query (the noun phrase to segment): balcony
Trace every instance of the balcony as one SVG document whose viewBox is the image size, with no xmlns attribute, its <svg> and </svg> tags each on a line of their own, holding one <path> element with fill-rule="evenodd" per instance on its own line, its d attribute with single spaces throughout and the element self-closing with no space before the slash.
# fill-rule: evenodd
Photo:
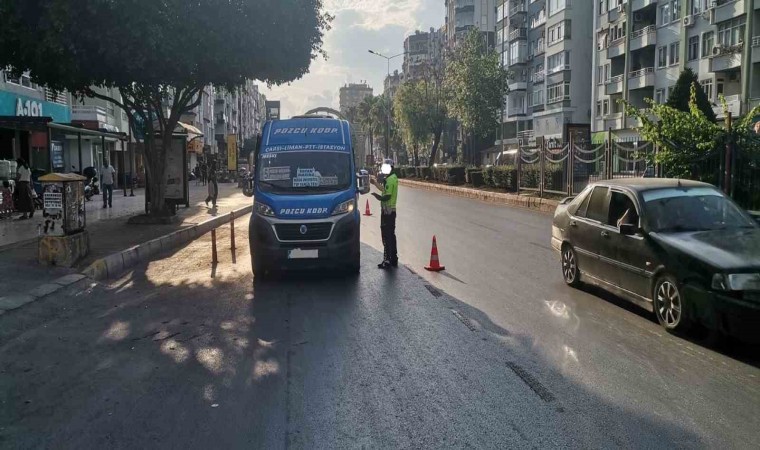
<svg viewBox="0 0 760 450">
<path fill-rule="evenodd" d="M 520 39 L 525 40 L 527 39 L 527 28 L 523 27 L 521 27 L 511 31 L 509 34 L 509 42 Z"/>
<path fill-rule="evenodd" d="M 634 12 L 638 11 L 651 5 L 657 3 L 657 0 L 632 0 L 631 5 L 631 10 Z"/>
<path fill-rule="evenodd" d="M 630 51 L 636 50 L 652 45 L 656 44 L 656 25 L 651 25 L 646 27 L 639 30 L 633 31 L 630 36 Z"/>
<path fill-rule="evenodd" d="M 731 46 L 716 45 L 712 50 L 712 55 L 710 58 L 710 70 L 713 72 L 720 72 L 739 68 L 742 62 L 741 57 L 744 46 L 742 43 L 737 45 Z"/>
<path fill-rule="evenodd" d="M 739 16 L 745 13 L 745 7 L 744 0 L 718 0 L 714 9 L 714 22 L 717 23 L 723 22 Z"/>
<path fill-rule="evenodd" d="M 95 121 L 101 123 L 106 123 L 108 116 L 106 109 L 104 107 L 96 106 L 74 105 L 72 107 L 72 112 L 71 121 Z"/>
<path fill-rule="evenodd" d="M 521 52 L 517 55 L 509 57 L 509 67 L 524 64 L 526 64 L 527 60 L 527 54 Z"/>
<path fill-rule="evenodd" d="M 525 80 L 510 80 L 508 83 L 509 90 L 510 92 L 521 91 L 525 91 L 527 88 L 527 81 Z"/>
<path fill-rule="evenodd" d="M 625 54 L 625 37 L 622 37 L 610 42 L 607 48 L 607 59 L 611 59 Z"/>
<path fill-rule="evenodd" d="M 535 16 L 531 18 L 530 24 L 530 28 L 533 29 L 537 28 L 545 24 L 546 23 L 547 17 L 543 9 L 540 13 Z"/>
<path fill-rule="evenodd" d="M 542 71 L 536 72 L 532 75 L 532 82 L 535 84 L 544 82 L 545 78 L 545 73 L 542 69 Z"/>
<path fill-rule="evenodd" d="M 604 130 L 610 129 L 617 130 L 623 129 L 623 122 L 622 113 L 615 113 L 604 116 Z"/>
<path fill-rule="evenodd" d="M 644 88 L 653 87 L 655 83 L 655 70 L 653 66 L 648 68 L 643 68 L 639 70 L 633 71 L 629 73 L 628 84 L 628 89 L 631 90 Z"/>
<path fill-rule="evenodd" d="M 470 12 L 468 13 L 474 13 L 474 5 L 467 5 L 463 6 L 460 6 L 455 8 L 455 13 L 457 14 Z"/>
<path fill-rule="evenodd" d="M 525 4 L 523 1 L 519 2 L 511 1 L 509 7 L 509 12 L 510 16 L 518 14 L 527 13 L 527 9 Z"/>
<path fill-rule="evenodd" d="M 752 54 L 751 58 L 752 63 L 760 63 L 760 36 L 755 36 L 752 40 Z"/>
<path fill-rule="evenodd" d="M 741 114 L 741 96 L 737 94 L 737 95 L 726 96 L 725 98 L 727 109 L 735 119 L 737 117 Z M 726 116 L 724 112 L 722 104 L 718 104 L 717 106 L 713 106 L 713 110 L 716 116 L 716 118 L 721 119 L 725 118 Z"/>
<path fill-rule="evenodd" d="M 609 78 L 605 83 L 605 95 L 610 95 L 619 94 L 623 92 L 623 84 L 624 78 L 622 74 Z"/>
</svg>

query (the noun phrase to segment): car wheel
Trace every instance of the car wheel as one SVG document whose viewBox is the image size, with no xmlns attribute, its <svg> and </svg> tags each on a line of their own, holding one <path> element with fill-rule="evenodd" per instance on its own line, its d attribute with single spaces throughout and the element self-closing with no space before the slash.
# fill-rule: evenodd
<svg viewBox="0 0 760 450">
<path fill-rule="evenodd" d="M 251 256 L 252 262 L 252 266 L 255 279 L 263 280 L 267 278 L 267 269 L 260 257 L 257 257 L 255 253 Z"/>
<path fill-rule="evenodd" d="M 567 244 L 562 247 L 561 258 L 563 277 L 566 284 L 573 287 L 577 287 L 581 284 L 580 279 L 580 272 L 577 261 L 577 256 L 572 246 Z"/>
<path fill-rule="evenodd" d="M 677 281 L 672 275 L 664 275 L 657 282 L 653 294 L 653 305 L 658 322 L 667 330 L 673 332 L 682 332 L 686 331 L 690 328 L 691 324 L 685 313 L 685 308 L 684 299 Z"/>
</svg>

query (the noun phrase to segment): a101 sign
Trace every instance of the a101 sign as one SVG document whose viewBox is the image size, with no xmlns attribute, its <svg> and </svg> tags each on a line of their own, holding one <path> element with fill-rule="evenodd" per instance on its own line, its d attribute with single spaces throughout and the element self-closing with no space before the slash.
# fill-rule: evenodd
<svg viewBox="0 0 760 450">
<path fill-rule="evenodd" d="M 42 117 L 43 113 L 43 107 L 42 103 L 30 100 L 23 101 L 21 98 L 18 98 L 16 104 L 16 116 L 35 117 Z"/>
</svg>

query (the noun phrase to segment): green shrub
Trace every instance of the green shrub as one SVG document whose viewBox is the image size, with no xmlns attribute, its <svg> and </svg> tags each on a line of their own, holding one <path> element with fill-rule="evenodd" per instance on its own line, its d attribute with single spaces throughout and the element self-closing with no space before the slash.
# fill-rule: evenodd
<svg viewBox="0 0 760 450">
<path fill-rule="evenodd" d="M 418 173 L 420 178 L 424 180 L 431 180 L 433 179 L 433 175 L 432 171 L 430 167 L 418 167 Z"/>
<path fill-rule="evenodd" d="M 415 167 L 410 167 L 408 166 L 403 168 L 404 176 L 406 178 L 414 178 L 417 176 Z"/>
<path fill-rule="evenodd" d="M 452 177 L 454 180 L 453 185 L 460 185 L 465 183 L 466 179 L 465 174 L 466 176 L 465 168 L 461 166 L 450 166 L 446 168 L 447 170 L 447 181 L 452 185 Z"/>
<path fill-rule="evenodd" d="M 494 178 L 493 176 L 494 172 L 494 167 L 492 166 L 488 166 L 490 167 L 485 167 L 482 171 L 483 180 L 484 186 L 492 188 L 495 187 Z"/>
</svg>

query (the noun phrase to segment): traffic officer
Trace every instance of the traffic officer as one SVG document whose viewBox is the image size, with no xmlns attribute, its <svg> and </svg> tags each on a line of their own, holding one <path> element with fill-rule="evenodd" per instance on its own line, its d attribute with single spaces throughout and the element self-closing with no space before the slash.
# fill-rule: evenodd
<svg viewBox="0 0 760 450">
<path fill-rule="evenodd" d="M 385 269 L 398 266 L 397 242 L 395 233 L 396 219 L 396 209 L 398 193 L 398 179 L 392 162 L 383 164 L 381 171 L 385 176 L 382 195 L 375 193 L 372 194 L 381 202 L 381 234 L 384 247 L 384 259 L 377 267 L 381 269 Z"/>
</svg>

